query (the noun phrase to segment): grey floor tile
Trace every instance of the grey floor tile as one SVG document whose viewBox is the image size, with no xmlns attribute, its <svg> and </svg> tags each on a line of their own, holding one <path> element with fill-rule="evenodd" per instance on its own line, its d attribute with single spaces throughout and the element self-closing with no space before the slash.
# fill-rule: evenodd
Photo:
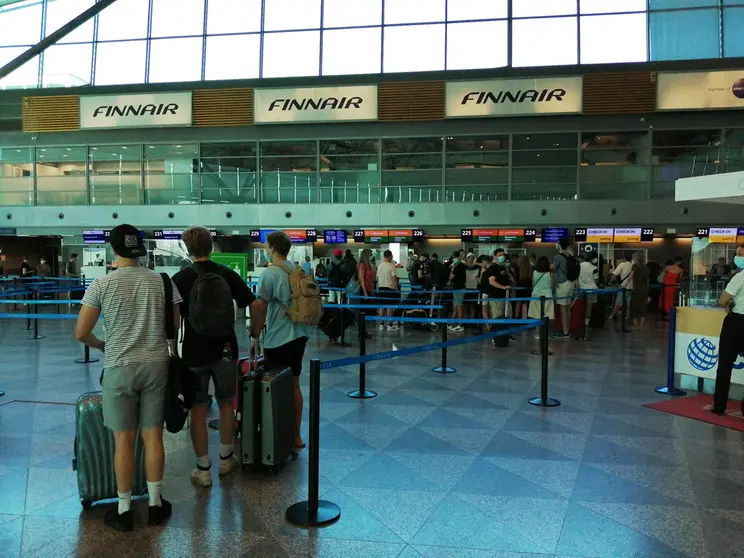
<svg viewBox="0 0 744 558">
<path fill-rule="evenodd" d="M 533 459 L 541 459 L 557 461 L 562 460 L 572 460 L 568 456 L 548 449 L 544 447 L 516 437 L 515 433 L 498 432 L 480 454 L 483 456 L 494 457 L 503 457 Z"/>
<path fill-rule="evenodd" d="M 659 466 L 671 465 L 670 461 L 617 444 L 611 442 L 596 436 L 590 436 L 587 442 L 583 458 L 584 461 L 589 462 L 623 464 L 629 464 Z"/>
<path fill-rule="evenodd" d="M 553 461 L 541 459 L 522 459 L 495 457 L 485 457 L 486 461 L 521 477 L 565 498 L 569 498 L 573 491 L 580 464 L 574 461 Z"/>
<path fill-rule="evenodd" d="M 472 455 L 465 456 L 420 454 L 408 452 L 396 452 L 386 451 L 385 454 L 435 485 L 438 490 L 450 490 L 463 476 L 475 459 Z"/>
<path fill-rule="evenodd" d="M 515 474 L 494 465 L 484 459 L 477 459 L 464 474 L 454 488 L 452 492 L 485 495 L 532 498 L 559 499 L 559 495 Z"/>
<path fill-rule="evenodd" d="M 419 490 L 430 491 L 437 490 L 436 485 L 421 476 L 385 454 L 375 454 L 347 476 L 339 483 L 343 486 L 371 488 L 379 488 L 405 490 Z"/>
<path fill-rule="evenodd" d="M 466 452 L 445 441 L 435 437 L 416 426 L 405 431 L 401 436 L 396 439 L 386 447 L 386 451 L 398 452 L 399 451 L 428 454 L 451 455 L 464 455 Z"/>
<path fill-rule="evenodd" d="M 455 412 L 442 408 L 438 408 L 417 424 L 420 427 L 448 428 L 467 429 L 483 429 L 483 424 Z"/>
<path fill-rule="evenodd" d="M 523 536 L 506 526 L 491 519 L 488 515 L 451 494 L 438 507 L 412 541 L 412 545 L 439 546 L 451 545 L 464 549 L 501 550 L 519 552 L 544 552 L 548 550 L 534 541 Z"/>
<path fill-rule="evenodd" d="M 375 449 L 336 424 L 326 424 L 320 428 L 320 441 L 321 447 L 332 449 L 367 451 Z"/>
<path fill-rule="evenodd" d="M 602 558 L 635 557 L 642 558 L 683 558 L 684 554 L 654 539 L 625 526 L 575 503 L 571 503 L 568 508 L 563 529 L 556 552 L 561 555 L 576 556 L 588 556 Z"/>
<path fill-rule="evenodd" d="M 632 437 L 668 437 L 669 433 L 663 433 L 654 429 L 641 426 L 637 424 L 629 424 L 619 421 L 607 416 L 597 414 L 592 425 L 591 434 L 600 435 L 625 436 Z"/>
<path fill-rule="evenodd" d="M 575 484 L 574 490 L 571 496 L 572 500 L 614 503 L 626 503 L 660 505 L 685 505 L 684 501 L 676 500 L 666 496 L 661 493 L 597 469 L 587 464 L 582 464 L 579 469 Z"/>
<path fill-rule="evenodd" d="M 541 432 L 570 433 L 578 433 L 578 431 L 555 422 L 551 421 L 546 417 L 554 415 L 548 412 L 541 414 L 535 414 L 516 411 L 502 427 L 504 431 Z M 575 415 L 572 413 L 564 413 L 564 415 Z"/>
<path fill-rule="evenodd" d="M 26 492 L 28 476 L 28 471 L 21 468 L 5 469 L 4 473 L 0 475 L 0 513 L 7 514 L 23 514 L 25 510 Z"/>
</svg>

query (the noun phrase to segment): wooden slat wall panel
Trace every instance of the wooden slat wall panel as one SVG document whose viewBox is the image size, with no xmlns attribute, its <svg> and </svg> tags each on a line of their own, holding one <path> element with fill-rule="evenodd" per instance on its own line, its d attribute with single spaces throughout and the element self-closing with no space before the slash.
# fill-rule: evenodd
<svg viewBox="0 0 744 558">
<path fill-rule="evenodd" d="M 625 72 L 623 73 L 602 73 L 585 75 L 583 79 L 583 113 L 588 114 L 638 114 L 652 112 L 656 109 L 656 81 L 653 72 Z"/>
<path fill-rule="evenodd" d="M 417 82 L 402 82 L 380 83 L 379 88 L 379 94 L 378 101 L 380 121 L 424 121 L 443 120 L 445 107 L 445 83 L 441 81 L 421 81 Z"/>
<path fill-rule="evenodd" d="M 233 88 L 229 89 L 205 90 L 193 91 L 193 125 L 197 127 L 244 126 L 253 124 L 253 88 Z"/>
<path fill-rule="evenodd" d="M 58 96 L 26 97 L 22 98 L 22 123 L 24 132 L 52 132 L 75 131 L 79 130 L 79 96 L 74 95 Z"/>
</svg>

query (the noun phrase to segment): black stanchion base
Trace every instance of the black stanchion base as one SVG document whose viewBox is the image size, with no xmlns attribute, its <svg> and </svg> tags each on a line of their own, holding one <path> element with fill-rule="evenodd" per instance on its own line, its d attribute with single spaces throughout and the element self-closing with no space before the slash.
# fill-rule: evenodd
<svg viewBox="0 0 744 558">
<path fill-rule="evenodd" d="M 532 405 L 544 407 L 556 407 L 561 405 L 560 401 L 556 399 L 550 398 L 543 399 L 542 397 L 536 397 L 528 400 L 528 402 Z"/>
<path fill-rule="evenodd" d="M 432 372 L 438 373 L 441 374 L 448 374 L 455 373 L 457 370 L 454 368 L 448 366 L 443 368 L 442 366 L 439 366 L 432 368 Z"/>
<path fill-rule="evenodd" d="M 368 390 L 360 391 L 362 390 L 355 390 L 348 393 L 347 396 L 351 398 L 358 399 L 365 399 L 377 397 L 378 394 L 376 392 Z"/>
<path fill-rule="evenodd" d="M 310 513 L 308 501 L 299 502 L 291 506 L 286 510 L 285 517 L 288 522 L 296 526 L 303 527 L 317 527 L 329 525 L 337 521 L 341 515 L 341 511 L 338 505 L 321 499 L 318 503 L 318 508 L 316 513 Z"/>
<path fill-rule="evenodd" d="M 4 396 L 5 394 L 5 392 L 1 390 L 0 391 L 0 396 Z"/>
<path fill-rule="evenodd" d="M 674 387 L 661 386 L 654 389 L 656 393 L 668 395 L 673 396 L 682 396 L 686 395 L 686 392 Z"/>
<path fill-rule="evenodd" d="M 83 358 L 79 358 L 74 361 L 75 363 L 84 364 L 99 362 L 100 359 L 96 358 L 87 359 Z"/>
<path fill-rule="evenodd" d="M 539 350 L 535 350 L 531 351 L 531 353 L 532 355 L 541 356 L 542 354 L 543 353 Z M 554 352 L 552 351 L 548 351 L 548 356 L 550 356 L 554 354 Z"/>
<path fill-rule="evenodd" d="M 35 340 L 39 340 L 44 339 L 47 337 L 40 335 L 32 335 L 34 336 L 30 336 L 26 339 Z"/>
</svg>

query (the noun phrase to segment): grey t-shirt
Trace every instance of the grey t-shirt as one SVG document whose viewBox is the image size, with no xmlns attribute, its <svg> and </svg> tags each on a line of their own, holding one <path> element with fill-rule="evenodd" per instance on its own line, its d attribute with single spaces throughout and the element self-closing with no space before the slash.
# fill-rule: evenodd
<svg viewBox="0 0 744 558">
<path fill-rule="evenodd" d="M 98 310 L 102 313 L 105 330 L 105 368 L 132 364 L 168 361 L 169 355 L 165 332 L 165 304 L 163 280 L 157 272 L 138 266 L 120 268 L 105 276 L 95 279 L 86 291 L 81 303 Z M 173 304 L 182 303 L 182 296 L 173 284 Z"/>
<path fill-rule="evenodd" d="M 567 272 L 567 259 L 563 252 L 561 252 L 554 257 L 553 264 L 555 267 L 555 274 L 556 284 L 564 283 L 564 282 L 568 281 Z"/>
<path fill-rule="evenodd" d="M 257 290 L 257 296 L 265 301 L 268 306 L 266 320 L 266 330 L 263 343 L 265 348 L 277 348 L 301 337 L 309 337 L 310 331 L 307 326 L 294 323 L 286 316 L 285 309 L 292 304 L 292 295 L 288 273 L 277 265 L 270 265 L 261 274 Z M 294 263 L 289 261 L 283 261 L 289 271 L 295 269 Z"/>
</svg>

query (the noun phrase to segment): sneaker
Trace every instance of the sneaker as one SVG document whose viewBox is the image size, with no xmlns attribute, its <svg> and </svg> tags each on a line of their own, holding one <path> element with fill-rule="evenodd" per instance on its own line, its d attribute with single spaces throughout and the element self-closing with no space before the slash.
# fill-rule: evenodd
<svg viewBox="0 0 744 558">
<path fill-rule="evenodd" d="M 128 511 L 121 514 L 118 513 L 118 509 L 114 508 L 107 511 L 104 517 L 105 524 L 121 532 L 127 532 L 133 530 L 133 514 L 131 509 Z"/>
<path fill-rule="evenodd" d="M 380 322 L 379 327 L 379 331 L 382 332 L 384 331 L 386 326 L 385 326 L 384 322 Z"/>
<path fill-rule="evenodd" d="M 228 475 L 239 468 L 241 466 L 234 457 L 232 452 L 229 456 L 225 457 L 220 456 L 220 462 L 218 476 L 224 476 Z"/>
<path fill-rule="evenodd" d="M 462 332 L 464 331 L 464 327 L 461 325 L 456 325 L 453 329 L 454 332 Z"/>
<path fill-rule="evenodd" d="M 392 323 L 387 326 L 387 331 L 397 331 L 399 330 L 399 326 L 395 323 Z"/>
<path fill-rule="evenodd" d="M 457 331 L 457 326 L 452 324 L 448 324 L 447 327 L 448 330 L 451 331 Z"/>
<path fill-rule="evenodd" d="M 207 488 L 212 486 L 211 470 L 211 467 L 205 470 L 198 467 L 194 469 L 191 475 L 191 479 L 193 484 L 200 487 Z M 222 468 L 222 464 L 220 464 L 220 469 Z"/>
<path fill-rule="evenodd" d="M 552 339 L 561 340 L 565 340 L 570 338 L 570 335 L 562 332 L 555 332 L 551 337 Z"/>
<path fill-rule="evenodd" d="M 149 506 L 148 511 L 148 524 L 152 526 L 162 525 L 170 516 L 172 512 L 172 506 L 170 502 L 161 497 L 161 506 Z"/>
</svg>

